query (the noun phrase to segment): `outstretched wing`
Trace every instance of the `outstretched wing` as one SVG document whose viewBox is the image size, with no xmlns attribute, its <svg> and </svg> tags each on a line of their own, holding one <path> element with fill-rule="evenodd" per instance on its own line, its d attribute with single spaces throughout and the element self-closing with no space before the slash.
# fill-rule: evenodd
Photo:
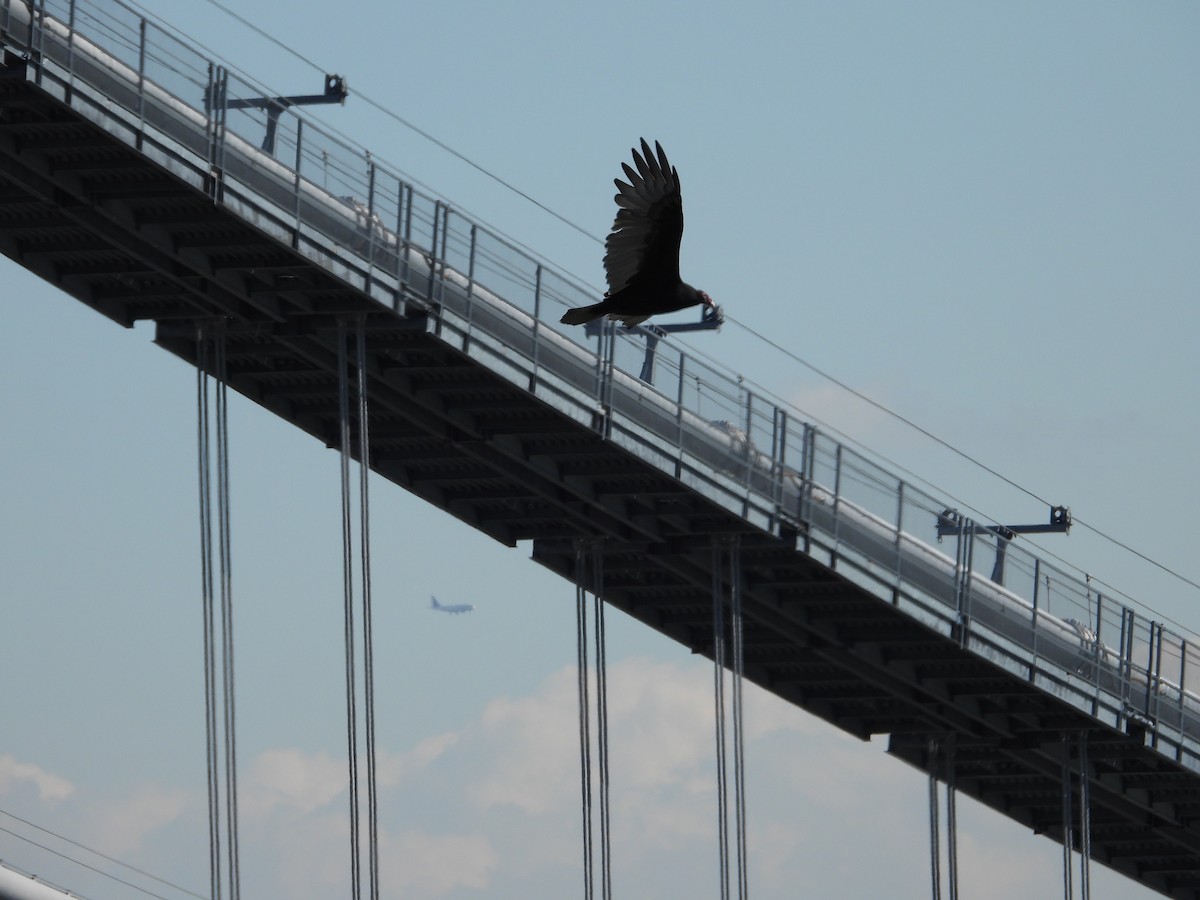
<svg viewBox="0 0 1200 900">
<path fill-rule="evenodd" d="M 678 174 L 670 165 L 660 144 L 655 144 L 656 154 L 652 154 L 648 143 L 641 139 L 642 154 L 632 150 L 636 170 L 627 164 L 621 164 L 630 183 L 614 180 L 619 192 L 615 197 L 618 209 L 611 232 L 607 237 L 604 264 L 611 296 L 635 281 L 674 284 L 679 280 L 679 251 L 683 228 L 682 202 Z"/>
</svg>

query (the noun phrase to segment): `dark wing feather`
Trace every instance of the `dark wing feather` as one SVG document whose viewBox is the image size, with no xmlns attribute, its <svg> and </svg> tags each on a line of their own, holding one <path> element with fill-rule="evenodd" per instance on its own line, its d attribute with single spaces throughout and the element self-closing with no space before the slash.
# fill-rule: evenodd
<svg viewBox="0 0 1200 900">
<path fill-rule="evenodd" d="M 641 140 L 642 153 L 632 150 L 636 169 L 627 164 L 621 164 L 629 183 L 614 179 L 618 191 L 615 200 L 619 208 L 606 243 L 604 263 L 610 296 L 634 282 L 673 284 L 679 281 L 679 251 L 683 228 L 682 200 L 677 172 L 671 167 L 661 146 L 656 142 L 654 155 L 646 140 Z"/>
</svg>

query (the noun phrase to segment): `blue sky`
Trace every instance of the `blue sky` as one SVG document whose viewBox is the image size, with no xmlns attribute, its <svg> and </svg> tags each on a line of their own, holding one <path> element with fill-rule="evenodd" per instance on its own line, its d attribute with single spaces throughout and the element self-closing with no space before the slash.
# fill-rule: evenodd
<svg viewBox="0 0 1200 900">
<path fill-rule="evenodd" d="M 599 237 L 614 214 L 611 180 L 640 136 L 661 140 L 681 174 L 687 219 L 681 268 L 735 318 L 1105 532 L 1196 581 L 1194 511 L 1200 507 L 1197 336 L 1200 332 L 1200 119 L 1199 9 L 1188 3 L 747 3 L 705 9 L 688 3 L 342 4 L 241 0 L 238 11 L 317 64 L 316 70 L 198 0 L 151 0 L 150 10 L 282 93 L 317 92 L 322 70 L 346 75 L 352 99 L 318 117 L 601 290 L 601 247 L 356 98 L 376 100 Z M 0 651 L 0 808 L 203 893 L 207 882 L 193 372 L 150 343 L 151 328 L 121 329 L 7 262 L 0 266 L 0 540 L 5 618 Z M 568 896 L 578 891 L 571 586 L 392 486 L 375 481 L 372 505 L 385 888 L 401 897 Z M 231 407 L 244 881 L 248 896 L 326 897 L 346 872 L 338 457 L 317 442 L 237 398 Z M 881 752 L 751 689 L 747 728 L 752 891 L 758 896 L 927 896 L 925 781 Z M 709 669 L 676 646 L 616 616 L 609 631 L 618 895 L 716 894 Z M 1042 505 L 861 403 L 731 324 L 692 345 L 1001 521 L 1042 521 Z M 1051 896 L 1061 879 L 1057 847 L 964 800 L 960 808 L 961 876 L 966 897 Z M 1079 526 L 1045 547 L 1194 631 L 1198 591 Z M 97 900 L 128 891 L 0 831 L 0 857 Z M 1138 899 L 1147 891 L 1092 869 L 1102 896 Z M 478 606 L 470 617 L 431 614 L 429 594 Z M 62 850 L 55 840 L 0 815 L 0 826 Z"/>
</svg>

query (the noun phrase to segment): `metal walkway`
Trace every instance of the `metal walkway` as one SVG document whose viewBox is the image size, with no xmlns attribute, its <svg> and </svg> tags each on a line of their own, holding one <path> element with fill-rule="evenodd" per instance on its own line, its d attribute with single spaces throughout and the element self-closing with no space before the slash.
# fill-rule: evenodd
<svg viewBox="0 0 1200 900">
<path fill-rule="evenodd" d="M 712 547 L 726 535 L 740 535 L 747 678 L 856 736 L 890 734 L 889 752 L 926 772 L 947 773 L 930 747 L 952 745 L 955 787 L 1038 832 L 1063 841 L 1064 761 L 1073 768 L 1069 808 L 1079 809 L 1079 737 L 1086 734 L 1092 858 L 1170 896 L 1193 897 L 1200 891 L 1200 715 L 1200 650 L 1158 624 L 964 518 L 941 518 L 946 506 L 664 341 L 658 348 L 654 387 L 638 379 L 644 345 L 637 336 L 609 331 L 589 343 L 556 325 L 563 306 L 594 301 L 594 297 L 288 109 L 273 112 L 229 100 L 272 96 L 115 0 L 0 0 L 0 252 L 123 326 L 154 319 L 157 344 L 194 364 L 200 326 L 225 328 L 231 387 L 331 446 L 338 446 L 338 323 L 365 322 L 370 361 L 371 463 L 381 475 L 507 545 L 532 540 L 534 560 L 572 580 L 576 539 L 603 539 L 606 600 L 697 653 L 711 655 Z M 278 116 L 271 153 L 261 149 L 270 116 Z M 938 521 L 953 532 L 943 545 L 935 540 Z"/>
</svg>

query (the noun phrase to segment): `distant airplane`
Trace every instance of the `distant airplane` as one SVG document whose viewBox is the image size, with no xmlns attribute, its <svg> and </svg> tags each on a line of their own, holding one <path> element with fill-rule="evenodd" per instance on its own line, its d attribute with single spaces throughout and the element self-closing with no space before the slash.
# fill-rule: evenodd
<svg viewBox="0 0 1200 900">
<path fill-rule="evenodd" d="M 474 605 L 470 604 L 461 604 L 443 605 L 438 602 L 435 596 L 431 596 L 432 609 L 451 614 L 456 614 L 469 613 L 475 609 Z"/>
</svg>

